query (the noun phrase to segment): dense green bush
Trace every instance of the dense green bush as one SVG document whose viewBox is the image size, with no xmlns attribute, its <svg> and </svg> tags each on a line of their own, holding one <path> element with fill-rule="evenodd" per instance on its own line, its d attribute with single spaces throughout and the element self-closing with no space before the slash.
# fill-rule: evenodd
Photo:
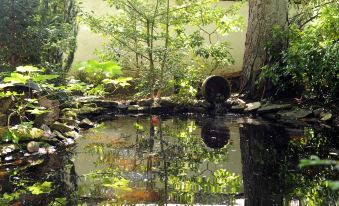
<svg viewBox="0 0 339 206">
<path fill-rule="evenodd" d="M 339 37 L 339 20 L 338 18 L 339 6 L 328 6 L 321 9 L 319 16 L 316 20 L 312 22 L 303 29 L 301 29 L 295 25 L 290 26 L 288 31 L 284 33 L 289 38 L 289 44 L 287 49 L 283 52 L 281 60 L 277 63 L 271 66 L 267 66 L 262 69 L 261 79 L 266 78 L 270 79 L 273 84 L 277 89 L 277 93 L 293 88 L 303 86 L 303 94 L 317 99 L 330 101 L 337 97 L 339 93 L 339 47 L 338 43 Z"/>
<path fill-rule="evenodd" d="M 100 62 L 93 60 L 85 61 L 79 63 L 74 66 L 71 73 L 70 72 L 72 84 L 68 84 L 74 89 L 71 90 L 75 90 L 82 91 L 86 95 L 92 95 L 105 96 L 108 92 L 113 93 L 117 89 L 123 87 L 130 86 L 129 82 L 133 79 L 129 77 L 123 77 L 122 74 L 123 74 L 122 69 L 116 62 L 110 61 L 104 62 Z"/>
<path fill-rule="evenodd" d="M 66 73 L 72 64 L 76 47 L 76 38 L 78 31 L 77 15 L 79 11 L 79 8 L 76 0 L 66 0 L 62 1 L 56 0 L 29 0 L 0 0 L 0 70 L 9 69 L 14 70 L 17 66 L 26 65 L 33 65 L 46 68 L 46 73 Z"/>
</svg>

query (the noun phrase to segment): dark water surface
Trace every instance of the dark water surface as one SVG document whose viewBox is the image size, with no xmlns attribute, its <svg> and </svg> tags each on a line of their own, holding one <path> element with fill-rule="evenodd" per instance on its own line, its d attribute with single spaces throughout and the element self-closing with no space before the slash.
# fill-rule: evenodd
<svg viewBox="0 0 339 206">
<path fill-rule="evenodd" d="M 240 205 L 257 206 L 338 205 L 338 193 L 325 186 L 327 180 L 338 180 L 338 170 L 332 165 L 307 167 L 300 170 L 298 166 L 300 159 L 308 159 L 312 155 L 316 155 L 322 159 L 338 160 L 338 131 L 331 129 L 319 129 L 310 127 L 290 128 L 261 121 L 254 119 L 228 116 L 215 118 L 203 117 L 192 118 L 182 117 L 121 117 L 111 122 L 107 122 L 103 128 L 85 132 L 74 147 L 53 155 L 30 158 L 27 163 L 20 166 L 4 165 L 0 166 L 0 205 L 137 205 L 141 204 L 164 205 L 169 204 L 194 205 Z"/>
</svg>

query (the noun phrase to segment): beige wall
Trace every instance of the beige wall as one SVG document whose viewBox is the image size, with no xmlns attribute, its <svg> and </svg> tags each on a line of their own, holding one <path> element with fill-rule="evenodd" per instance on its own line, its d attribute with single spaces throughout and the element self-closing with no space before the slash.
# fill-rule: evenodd
<svg viewBox="0 0 339 206">
<path fill-rule="evenodd" d="M 103 37 L 90 31 L 88 27 L 84 25 L 81 25 L 78 37 L 78 47 L 77 51 L 75 55 L 75 62 L 82 61 L 90 59 L 97 59 L 94 53 L 95 49 L 100 47 L 104 41 Z M 224 40 L 230 42 L 232 48 L 231 53 L 235 60 L 235 64 L 228 67 L 226 71 L 238 71 L 241 69 L 244 52 L 245 47 L 245 43 L 246 29 L 243 30 L 245 31 L 232 33 L 219 39 Z M 84 11 L 88 12 L 93 11 L 95 15 L 102 15 L 112 13 L 112 9 L 108 7 L 104 1 L 100 0 L 83 0 L 82 6 Z M 248 9 L 248 5 L 246 2 L 239 12 L 247 19 L 245 25 L 247 25 Z M 231 2 L 221 2 L 218 4 L 222 7 L 226 7 L 233 3 Z"/>
</svg>

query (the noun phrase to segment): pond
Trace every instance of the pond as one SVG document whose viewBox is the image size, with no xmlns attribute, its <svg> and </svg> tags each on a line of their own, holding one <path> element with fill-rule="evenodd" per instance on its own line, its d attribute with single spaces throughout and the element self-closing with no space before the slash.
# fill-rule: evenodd
<svg viewBox="0 0 339 206">
<path fill-rule="evenodd" d="M 331 159 L 338 160 L 338 144 L 337 131 L 331 128 L 325 129 L 306 126 L 300 127 L 288 127 L 251 118 L 228 115 L 221 117 L 186 117 L 144 116 L 118 117 L 113 121 L 104 123 L 101 127 L 83 133 L 83 137 L 77 140 L 77 145 L 48 156 L 34 156 L 26 160 L 3 164 L 0 168 L 0 205 L 138 205 L 142 204 L 165 205 L 254 205 L 338 205 L 338 193 L 327 187 L 324 182 L 338 179 L 338 170 L 332 165 L 300 168 L 298 164 L 301 159 L 306 159 L 315 154 L 322 159 Z"/>
</svg>

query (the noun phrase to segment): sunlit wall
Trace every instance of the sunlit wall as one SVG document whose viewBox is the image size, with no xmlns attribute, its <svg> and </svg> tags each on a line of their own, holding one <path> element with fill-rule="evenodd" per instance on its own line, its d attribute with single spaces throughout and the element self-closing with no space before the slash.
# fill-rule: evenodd
<svg viewBox="0 0 339 206">
<path fill-rule="evenodd" d="M 104 43 L 104 38 L 99 35 L 92 32 L 90 30 L 87 26 L 81 25 L 78 37 L 78 49 L 75 56 L 75 62 L 82 61 L 90 59 L 98 59 L 94 53 L 95 49 L 101 47 L 102 43 Z M 235 64 L 228 67 L 224 71 L 228 72 L 237 71 L 241 70 L 242 63 L 244 53 L 245 45 L 246 28 L 241 32 L 232 33 L 227 36 L 221 38 L 220 40 L 225 40 L 230 42 L 232 48 L 231 53 L 235 60 Z M 94 15 L 102 15 L 114 12 L 103 0 L 83 0 L 82 6 L 84 11 L 90 12 L 93 11 Z M 247 25 L 248 11 L 248 4 L 244 3 L 243 7 L 241 8 L 240 12 L 246 19 L 245 25 Z M 219 3 L 220 7 L 227 7 L 235 2 L 229 1 L 224 1 Z"/>
</svg>

